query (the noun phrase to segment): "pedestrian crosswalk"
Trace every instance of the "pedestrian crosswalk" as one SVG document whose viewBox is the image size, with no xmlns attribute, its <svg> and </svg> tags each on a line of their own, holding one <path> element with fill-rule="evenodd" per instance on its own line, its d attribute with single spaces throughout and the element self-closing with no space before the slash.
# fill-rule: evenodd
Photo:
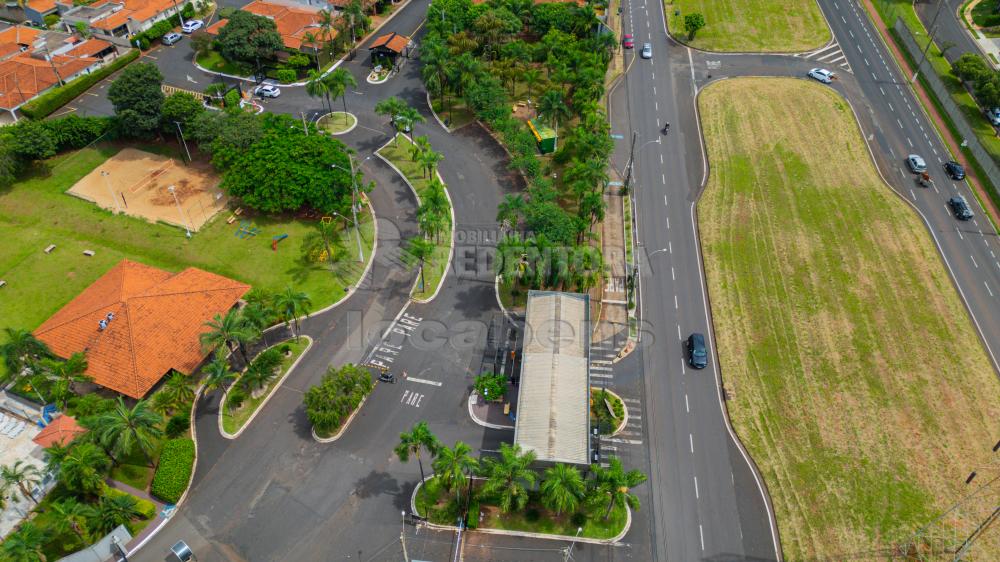
<svg viewBox="0 0 1000 562">
<path fill-rule="evenodd" d="M 819 49 L 810 52 L 797 54 L 793 56 L 822 63 L 827 66 L 836 66 L 848 72 L 853 72 L 838 42 L 835 40 L 829 44 Z"/>
<path fill-rule="evenodd" d="M 625 396 L 621 396 L 628 412 L 628 421 L 622 431 L 613 436 L 601 436 L 600 441 L 600 464 L 606 468 L 611 457 L 623 457 L 630 447 L 643 445 L 642 409 L 641 400 Z"/>
</svg>

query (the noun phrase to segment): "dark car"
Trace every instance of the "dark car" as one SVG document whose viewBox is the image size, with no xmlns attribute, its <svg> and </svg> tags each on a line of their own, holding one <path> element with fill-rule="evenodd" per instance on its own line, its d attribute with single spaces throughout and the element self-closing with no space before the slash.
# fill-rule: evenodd
<svg viewBox="0 0 1000 562">
<path fill-rule="evenodd" d="M 952 179 L 957 180 L 961 180 L 965 178 L 965 172 L 963 167 L 957 162 L 952 160 L 945 163 L 944 168 L 946 172 Z"/>
<path fill-rule="evenodd" d="M 956 218 L 963 221 L 971 220 L 974 216 L 966 200 L 963 196 L 959 196 L 948 199 L 948 204 Z"/>
<path fill-rule="evenodd" d="M 696 369 L 706 368 L 708 360 L 704 335 L 700 333 L 692 333 L 687 340 L 688 364 Z"/>
</svg>

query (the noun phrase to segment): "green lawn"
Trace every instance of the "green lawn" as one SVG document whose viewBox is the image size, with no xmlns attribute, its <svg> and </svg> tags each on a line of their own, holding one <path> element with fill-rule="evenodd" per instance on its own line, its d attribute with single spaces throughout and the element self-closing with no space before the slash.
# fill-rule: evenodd
<svg viewBox="0 0 1000 562">
<path fill-rule="evenodd" d="M 235 63 L 228 61 L 217 51 L 213 50 L 209 50 L 208 52 L 198 55 L 196 61 L 202 67 L 209 70 L 237 76 L 247 76 L 253 72 L 252 68 L 243 63 Z"/>
<path fill-rule="evenodd" d="M 665 6 L 670 31 L 674 37 L 699 49 L 724 52 L 800 52 L 819 48 L 831 40 L 831 33 L 815 0 L 665 0 Z M 706 24 L 690 41 L 684 27 L 684 16 L 697 12 L 704 16 Z"/>
<path fill-rule="evenodd" d="M 154 468 L 150 467 L 147 458 L 136 448 L 131 454 L 119 460 L 119 465 L 112 467 L 110 475 L 112 479 L 128 485 L 138 490 L 148 490 L 155 472 Z M 155 465 L 159 455 L 159 451 L 162 446 L 162 442 L 156 442 L 152 460 Z"/>
<path fill-rule="evenodd" d="M 256 398 L 248 398 L 241 407 L 233 411 L 228 406 L 228 394 L 226 404 L 221 407 L 223 427 L 228 434 L 235 434 L 245 425 L 247 421 L 274 390 L 291 365 L 303 352 L 308 345 L 308 340 L 301 339 L 297 341 L 293 340 L 276 345 L 280 346 L 287 343 L 291 352 L 291 356 L 283 356 L 280 371 L 269 384 L 268 389 Z"/>
<path fill-rule="evenodd" d="M 912 535 L 969 490 L 962 481 L 996 440 L 996 420 L 1000 418 L 1000 385 L 925 227 L 917 215 L 884 184 L 876 172 L 850 108 L 833 90 L 803 80 L 737 78 L 710 85 L 698 99 L 712 175 L 697 209 L 723 379 L 734 398 L 727 403 L 733 425 L 762 472 L 774 504 L 785 558 L 792 560 L 828 558 L 885 547 L 891 540 Z M 947 520 L 964 537 L 981 518 L 970 510 Z M 1000 558 L 1000 539 L 995 534 L 976 545 L 983 560 Z M 823 129 L 823 142 L 816 142 L 815 130 Z"/>
<path fill-rule="evenodd" d="M 457 99 L 451 95 L 446 95 L 443 107 L 440 96 L 432 96 L 432 107 L 434 111 L 442 121 L 444 121 L 450 130 L 454 130 L 466 125 L 474 121 L 475 117 L 471 109 L 466 106 L 463 100 Z"/>
<path fill-rule="evenodd" d="M 290 285 L 309 294 L 316 310 L 343 298 L 346 288 L 357 281 L 363 269 L 357 261 L 342 261 L 334 269 L 300 262 L 299 244 L 312 229 L 313 221 L 284 217 L 256 216 L 245 211 L 241 219 L 250 219 L 261 231 L 253 238 L 241 239 L 234 236 L 240 223 L 226 224 L 229 212 L 220 213 L 189 240 L 181 229 L 122 215 L 117 216 L 90 203 L 63 193 L 121 147 L 102 146 L 61 155 L 35 167 L 22 181 L 0 191 L 0 237 L 4 242 L 4 251 L 0 252 L 0 278 L 8 283 L 0 291 L 0 327 L 35 328 L 124 257 L 177 272 L 191 265 L 261 287 L 279 291 Z M 375 226 L 367 208 L 358 216 L 367 260 L 371 260 Z M 354 228 L 340 233 L 346 248 L 355 248 Z M 272 235 L 289 234 L 274 252 L 271 248 Z M 58 246 L 50 255 L 42 251 L 49 243 Z M 96 252 L 94 258 L 82 255 L 87 248 Z"/>
<path fill-rule="evenodd" d="M 331 134 L 338 134 L 347 131 L 357 123 L 357 118 L 352 114 L 339 111 L 322 116 L 316 123 L 318 129 Z"/>
<path fill-rule="evenodd" d="M 438 286 L 443 280 L 447 269 L 451 243 L 451 226 L 450 221 L 445 230 L 435 242 L 435 248 L 433 256 L 425 266 L 424 277 L 426 285 L 422 287 L 416 286 L 410 295 L 416 299 L 425 299 L 431 297 L 436 291 Z M 429 184 L 430 178 L 423 175 L 419 165 L 410 159 L 410 149 L 413 145 L 405 135 L 397 134 L 398 146 L 390 144 L 379 150 L 380 154 L 394 164 L 410 182 L 419 195 L 426 189 Z"/>
<path fill-rule="evenodd" d="M 983 32 L 989 37 L 995 37 L 1000 36 L 1000 12 L 996 11 L 997 3 L 993 0 L 982 0 L 975 5 L 971 11 L 971 16 L 974 23 L 981 28 L 996 28 L 992 30 Z"/>
</svg>

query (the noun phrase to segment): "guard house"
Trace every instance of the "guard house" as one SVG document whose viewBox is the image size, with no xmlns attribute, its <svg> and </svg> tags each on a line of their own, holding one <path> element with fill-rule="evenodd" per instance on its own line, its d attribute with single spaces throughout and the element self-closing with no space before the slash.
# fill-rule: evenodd
<svg viewBox="0 0 1000 562">
<path fill-rule="evenodd" d="M 553 129 L 536 119 L 528 121 L 528 126 L 535 138 L 539 151 L 543 154 L 553 153 L 557 147 L 557 134 Z"/>
<path fill-rule="evenodd" d="M 529 291 L 526 308 L 522 364 L 514 442 L 526 451 L 534 451 L 539 462 L 588 465 L 590 461 L 589 370 L 590 338 L 589 297 L 585 294 L 542 291 Z"/>
<path fill-rule="evenodd" d="M 411 43 L 411 39 L 407 36 L 392 32 L 377 38 L 369 48 L 372 62 L 380 58 L 385 58 L 391 61 L 393 68 L 398 68 L 400 61 L 400 56 L 408 58 Z"/>
</svg>

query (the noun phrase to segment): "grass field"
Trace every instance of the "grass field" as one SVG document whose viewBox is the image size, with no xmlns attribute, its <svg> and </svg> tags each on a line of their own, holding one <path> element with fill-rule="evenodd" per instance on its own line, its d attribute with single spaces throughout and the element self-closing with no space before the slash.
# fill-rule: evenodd
<svg viewBox="0 0 1000 562">
<path fill-rule="evenodd" d="M 299 357 L 309 345 L 309 339 L 301 339 L 297 341 L 293 339 L 276 345 L 280 347 L 287 344 L 291 353 L 290 357 L 283 355 L 279 373 L 271 380 L 266 391 L 262 391 L 258 397 L 248 397 L 241 407 L 233 411 L 228 406 L 228 394 L 226 402 L 220 410 L 222 418 L 223 428 L 230 434 L 234 434 L 242 428 L 265 400 L 271 395 L 277 385 L 287 372 L 289 368 Z M 239 383 L 238 379 L 234 384 Z"/>
<path fill-rule="evenodd" d="M 121 147 L 104 146 L 59 156 L 37 167 L 28 177 L 8 188 L 0 189 L 0 236 L 4 249 L 0 253 L 0 278 L 8 283 L 0 291 L 0 327 L 35 328 L 124 257 L 176 272 L 192 265 L 260 287 L 281 290 L 290 285 L 309 294 L 316 310 L 334 302 L 344 296 L 344 288 L 355 282 L 362 269 L 357 262 L 345 262 L 335 275 L 328 269 L 300 263 L 300 243 L 312 229 L 312 222 L 285 217 L 243 216 L 256 224 L 260 231 L 254 238 L 241 239 L 234 236 L 240 223 L 226 224 L 229 212 L 220 213 L 189 240 L 182 229 L 112 213 L 63 192 Z M 374 234 L 373 220 L 367 209 L 359 218 L 367 259 L 371 259 Z M 341 234 L 346 248 L 352 248 L 357 244 L 352 229 Z M 274 252 L 271 248 L 272 235 L 289 234 Z M 41 251 L 50 244 L 58 246 L 50 255 Z M 93 258 L 81 253 L 88 248 L 97 252 Z"/>
<path fill-rule="evenodd" d="M 433 256 L 425 266 L 424 276 L 425 284 L 423 288 L 415 286 L 411 294 L 414 299 L 427 299 L 434 295 L 438 286 L 443 280 L 449 265 L 448 261 L 451 245 L 451 226 L 450 221 L 436 242 Z M 393 163 L 412 184 L 418 195 L 424 191 L 429 184 L 429 177 L 424 177 L 420 165 L 410 159 L 410 150 L 413 145 L 405 135 L 397 134 L 398 145 L 389 144 L 377 152 Z"/>
<path fill-rule="evenodd" d="M 820 47 L 830 41 L 831 33 L 815 0 L 666 0 L 665 5 L 670 32 L 674 37 L 699 49 L 724 52 L 798 52 L 811 50 Z M 704 16 L 706 24 L 690 41 L 684 27 L 684 16 L 693 13 L 700 13 Z"/>
<path fill-rule="evenodd" d="M 317 128 L 321 130 L 334 135 L 343 133 L 349 130 L 357 124 L 357 118 L 353 114 L 336 111 L 322 116 L 316 123 Z"/>
<path fill-rule="evenodd" d="M 795 560 L 830 557 L 882 547 L 890 540 L 909 536 L 969 491 L 963 481 L 971 470 L 989 461 L 1000 412 L 1000 386 L 933 244 L 918 216 L 884 185 L 874 169 L 849 106 L 831 90 L 799 79 L 726 79 L 705 89 L 698 100 L 711 166 L 710 180 L 699 206 L 699 221 L 723 378 L 734 399 L 728 402 L 733 424 L 762 471 L 773 499 L 786 558 Z M 985 559 L 1000 559 L 1000 541 L 995 533 L 980 540 L 976 552 Z M 957 534 L 972 530 L 974 516 L 961 516 L 952 521 Z"/>
</svg>

